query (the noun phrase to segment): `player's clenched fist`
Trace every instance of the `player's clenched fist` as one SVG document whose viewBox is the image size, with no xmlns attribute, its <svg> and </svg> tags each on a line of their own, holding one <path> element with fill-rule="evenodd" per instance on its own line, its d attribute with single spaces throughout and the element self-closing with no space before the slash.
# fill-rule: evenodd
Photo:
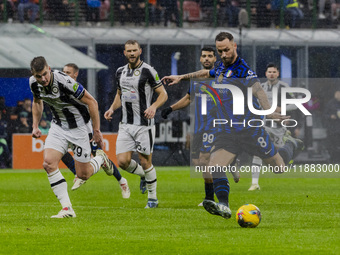
<svg viewBox="0 0 340 255">
<path fill-rule="evenodd" d="M 110 121 L 111 119 L 112 121 L 112 116 L 114 112 L 114 111 L 110 109 L 106 111 L 104 115 L 104 117 L 105 119 Z"/>
<path fill-rule="evenodd" d="M 41 130 L 38 128 L 33 128 L 32 133 L 32 137 L 36 138 L 40 138 L 42 134 Z"/>
</svg>

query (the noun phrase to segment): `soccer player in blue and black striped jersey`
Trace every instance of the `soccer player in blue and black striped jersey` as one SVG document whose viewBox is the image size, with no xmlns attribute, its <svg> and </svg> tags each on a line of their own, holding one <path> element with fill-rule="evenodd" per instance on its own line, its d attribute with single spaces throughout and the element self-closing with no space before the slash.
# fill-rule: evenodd
<svg viewBox="0 0 340 255">
<path fill-rule="evenodd" d="M 191 158 L 194 166 L 206 166 L 209 162 L 211 146 L 217 130 L 211 128 L 211 124 L 212 118 L 208 118 L 211 116 L 205 116 L 201 115 L 201 100 L 199 99 L 194 100 L 195 104 L 194 131 L 191 147 Z M 186 95 L 174 104 L 162 110 L 161 114 L 163 118 L 167 119 L 167 116 L 174 111 L 179 110 L 188 106 L 196 94 L 201 95 L 200 85 L 205 86 L 204 91 L 208 92 L 210 86 L 208 81 L 193 81 Z M 200 61 L 204 69 L 210 70 L 213 68 L 216 61 L 215 49 L 211 47 L 202 47 L 201 52 Z M 208 172 L 203 172 L 203 176 L 205 185 L 205 200 L 210 200 L 214 201 L 214 195 L 213 180 L 211 174 Z M 206 108 L 210 109 L 214 107 L 211 104 L 213 100 L 208 101 L 209 106 Z M 235 180 L 236 183 L 239 179 L 239 174 Z M 202 202 L 197 206 L 203 206 Z M 191 93 L 195 94 L 191 98 Z"/>
<path fill-rule="evenodd" d="M 221 109 L 219 119 L 215 119 L 214 126 L 217 122 L 223 125 L 218 125 L 219 131 L 214 141 L 209 164 L 210 169 L 215 169 L 212 172 L 215 193 L 220 203 L 209 200 L 205 200 L 203 203 L 204 208 L 210 213 L 214 215 L 219 215 L 227 219 L 231 217 L 231 211 L 229 208 L 229 183 L 225 173 L 225 166 L 229 167 L 239 153 L 240 154 L 243 150 L 251 155 L 256 155 L 263 159 L 265 163 L 273 167 L 277 172 L 281 172 L 284 167 L 293 157 L 295 151 L 299 149 L 298 143 L 293 139 L 286 142 L 285 146 L 281 148 L 277 151 L 268 134 L 262 126 L 256 124 L 256 122 L 261 122 L 264 116 L 259 115 L 252 113 L 260 109 L 260 105 L 264 110 L 272 110 L 266 94 L 263 90 L 255 72 L 250 69 L 246 62 L 237 55 L 237 46 L 232 34 L 225 32 L 221 32 L 215 37 L 216 48 L 221 60 L 215 64 L 215 68 L 209 71 L 204 69 L 199 71 L 182 75 L 166 76 L 161 80 L 171 85 L 176 84 L 183 79 L 204 78 L 215 77 L 215 87 L 218 91 L 218 95 Z M 270 119 L 283 120 L 290 118 L 276 112 L 268 111 L 273 112 L 265 116 Z M 248 104 L 248 96 L 251 104 Z M 248 94 L 249 87 L 251 93 Z"/>
</svg>

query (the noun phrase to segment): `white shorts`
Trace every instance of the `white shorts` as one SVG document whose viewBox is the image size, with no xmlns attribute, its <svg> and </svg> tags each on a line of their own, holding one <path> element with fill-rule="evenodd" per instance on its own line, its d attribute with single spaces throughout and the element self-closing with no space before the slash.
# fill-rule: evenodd
<svg viewBox="0 0 340 255">
<path fill-rule="evenodd" d="M 116 143 L 116 153 L 117 155 L 121 153 L 132 151 L 136 151 L 140 153 L 145 155 L 149 155 L 153 152 L 153 148 L 155 137 L 155 126 L 140 126 L 128 124 L 124 124 L 120 123 L 119 128 L 118 135 Z"/>
<path fill-rule="evenodd" d="M 265 126 L 265 129 L 269 135 L 272 142 L 274 143 L 275 147 L 279 148 L 284 146 L 283 137 L 287 130 L 285 127 L 274 128 L 268 127 Z"/>
<path fill-rule="evenodd" d="M 74 159 L 79 162 L 86 163 L 91 160 L 91 148 L 89 140 L 89 136 L 92 135 L 92 125 L 90 121 L 89 123 L 83 126 L 68 130 L 64 130 L 59 126 L 53 123 L 52 124 L 45 142 L 44 149 L 49 148 L 54 149 L 64 154 L 67 152 L 69 147 L 73 150 L 74 155 Z"/>
</svg>

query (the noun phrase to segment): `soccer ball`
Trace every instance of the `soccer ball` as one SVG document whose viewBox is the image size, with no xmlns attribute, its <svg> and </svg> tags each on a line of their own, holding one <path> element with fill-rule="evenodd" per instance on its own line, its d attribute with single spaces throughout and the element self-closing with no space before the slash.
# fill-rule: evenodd
<svg viewBox="0 0 340 255">
<path fill-rule="evenodd" d="M 259 225 L 259 224 L 261 221 L 261 213 L 258 207 L 252 204 L 248 204 L 241 206 L 237 211 L 236 216 L 236 220 L 241 227 L 246 228 L 254 228 Z"/>
</svg>

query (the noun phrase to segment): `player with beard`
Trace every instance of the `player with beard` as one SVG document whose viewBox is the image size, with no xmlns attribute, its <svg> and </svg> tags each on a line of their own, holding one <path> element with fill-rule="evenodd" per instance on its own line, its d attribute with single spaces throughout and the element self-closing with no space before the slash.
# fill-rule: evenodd
<svg viewBox="0 0 340 255">
<path fill-rule="evenodd" d="M 294 157 L 294 153 L 299 150 L 299 143 L 293 139 L 287 141 L 283 147 L 277 150 L 271 141 L 268 134 L 262 126 L 255 127 L 248 125 L 243 125 L 249 121 L 261 119 L 265 116 L 255 115 L 249 108 L 248 103 L 248 97 L 251 97 L 254 109 L 260 110 L 260 104 L 263 110 L 272 110 L 268 101 L 266 94 L 262 88 L 257 76 L 250 68 L 245 61 L 237 55 L 237 46 L 234 40 L 233 35 L 227 32 L 220 32 L 215 39 L 216 48 L 221 60 L 216 63 L 214 69 L 210 70 L 204 69 L 196 72 L 180 75 L 165 76 L 162 80 L 170 85 L 176 84 L 182 80 L 194 78 L 204 78 L 215 77 L 216 84 L 228 84 L 237 87 L 238 91 L 241 90 L 244 97 L 244 114 L 240 115 L 233 112 L 234 99 L 232 93 L 220 86 L 219 92 L 221 110 L 217 113 L 224 113 L 218 118 L 227 120 L 229 124 L 219 125 L 219 131 L 214 141 L 209 162 L 209 166 L 229 167 L 235 159 L 243 150 L 251 155 L 256 155 L 263 159 L 264 162 L 276 169 L 275 173 L 282 173 L 285 165 Z M 211 214 L 221 216 L 227 219 L 231 217 L 231 211 L 229 207 L 229 182 L 224 171 L 212 171 L 215 195 L 216 193 L 219 203 L 209 200 L 203 200 L 203 207 Z M 282 120 L 290 118 L 287 116 L 283 116 L 276 112 L 266 115 L 267 118 Z M 252 93 L 248 95 L 248 88 L 251 88 Z"/>
<path fill-rule="evenodd" d="M 117 88 L 117 93 L 111 106 L 105 113 L 104 116 L 108 121 L 112 119 L 112 115 L 118 108 L 122 107 L 122 115 L 117 138 L 116 151 L 119 167 L 128 172 L 139 175 L 141 178 L 145 178 L 148 195 L 148 201 L 145 208 L 154 208 L 158 207 L 158 201 L 156 191 L 157 184 L 156 171 L 152 163 L 152 156 L 155 134 L 154 117 L 157 109 L 167 101 L 167 93 L 163 86 L 155 69 L 140 59 L 142 52 L 140 45 L 137 40 L 128 40 L 125 44 L 124 54 L 129 63 L 117 69 L 115 80 Z M 138 152 L 140 164 L 131 158 L 134 151 Z M 158 95 L 156 101 L 152 103 L 152 96 L 155 91 Z"/>
<path fill-rule="evenodd" d="M 194 132 L 191 149 L 191 154 L 192 162 L 194 166 L 206 166 L 209 162 L 211 146 L 213 142 L 215 134 L 216 129 L 212 129 L 209 124 L 207 118 L 200 118 L 199 114 L 195 113 Z M 190 87 L 186 95 L 178 101 L 169 107 L 162 110 L 161 114 L 163 118 L 167 119 L 167 116 L 174 111 L 187 107 L 191 102 L 190 92 L 195 91 L 195 85 Z M 216 60 L 215 50 L 211 47 L 203 47 L 201 50 L 200 62 L 204 69 L 209 70 L 213 68 Z M 208 171 L 203 172 L 203 176 L 205 185 L 205 200 L 210 200 L 214 201 L 214 192 L 212 175 Z M 195 103 L 195 111 L 200 111 L 201 107 L 200 104 L 201 100 L 196 98 Z M 234 180 L 237 182 L 239 181 L 239 173 L 235 172 Z M 197 206 L 203 206 L 202 202 Z"/>
</svg>

